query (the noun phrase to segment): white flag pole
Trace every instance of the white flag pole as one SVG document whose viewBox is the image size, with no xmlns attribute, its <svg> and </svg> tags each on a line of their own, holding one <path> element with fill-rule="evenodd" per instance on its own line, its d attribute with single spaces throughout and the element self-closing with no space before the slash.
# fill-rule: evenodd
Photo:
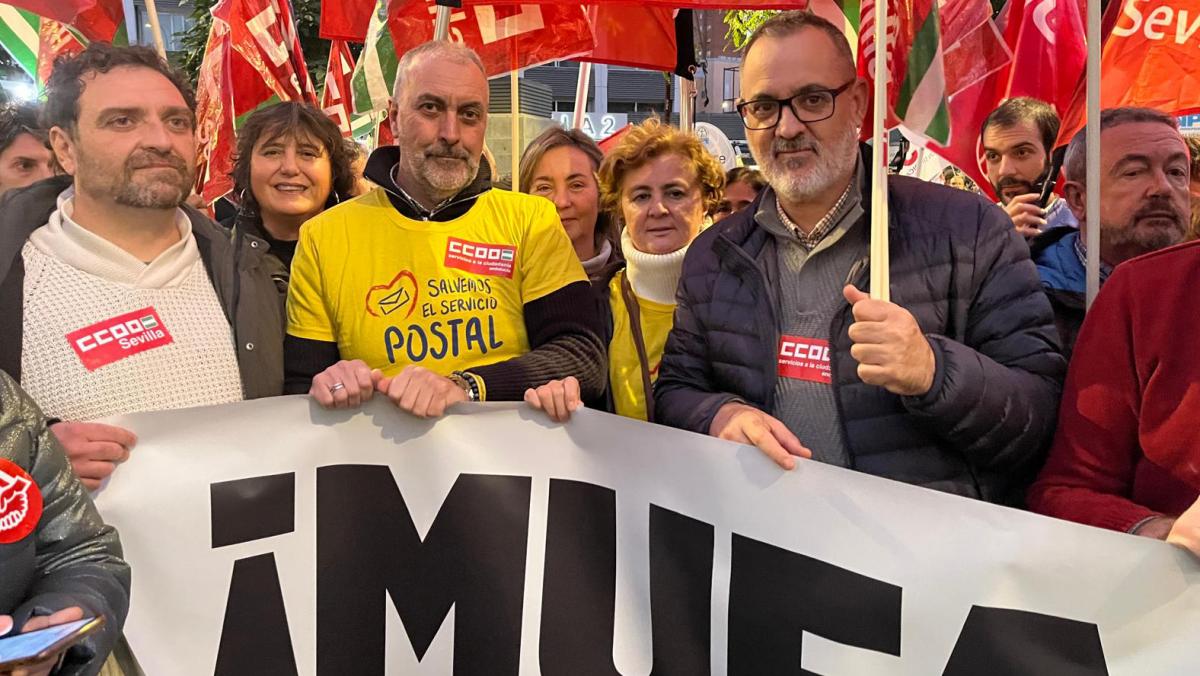
<svg viewBox="0 0 1200 676">
<path fill-rule="evenodd" d="M 887 106 L 887 49 L 886 36 L 887 14 L 887 0 L 875 0 L 874 53 L 874 104 L 872 138 L 873 138 L 870 254 L 870 296 L 877 300 L 890 301 L 890 261 L 888 235 L 887 162 L 888 137 L 885 125 Z"/>
<path fill-rule="evenodd" d="M 510 86 L 511 94 L 510 98 L 511 116 L 511 189 L 515 191 L 518 187 L 520 158 L 522 149 L 521 142 L 519 108 L 520 101 L 519 90 L 519 70 L 515 66 L 515 53 L 514 56 L 514 68 L 510 72 Z"/>
<path fill-rule="evenodd" d="M 145 0 L 145 5 L 147 13 L 147 17 L 151 26 L 152 36 L 157 52 L 163 59 L 167 58 L 165 47 L 156 7 L 155 0 Z"/>
<path fill-rule="evenodd" d="M 1101 37 L 1101 2 L 1087 2 L 1087 56 L 1086 91 L 1087 95 L 1086 110 L 1087 119 L 1085 135 L 1087 151 L 1086 158 L 1086 246 L 1087 250 L 1086 271 L 1086 303 L 1089 310 L 1099 290 L 1100 284 L 1100 183 L 1100 160 L 1101 146 L 1100 141 Z"/>
<path fill-rule="evenodd" d="M 588 92 L 593 65 L 591 62 L 581 62 L 579 65 L 579 74 L 578 78 L 574 112 L 572 118 L 572 129 L 581 129 L 586 111 Z"/>
</svg>

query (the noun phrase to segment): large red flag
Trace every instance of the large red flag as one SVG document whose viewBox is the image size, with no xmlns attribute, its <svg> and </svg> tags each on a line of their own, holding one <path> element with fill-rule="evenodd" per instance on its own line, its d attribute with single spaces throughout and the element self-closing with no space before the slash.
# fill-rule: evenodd
<svg viewBox="0 0 1200 676">
<path fill-rule="evenodd" d="M 212 10 L 213 21 L 197 85 L 198 172 L 196 190 L 209 203 L 232 190 L 233 153 L 236 146 L 235 129 L 243 118 L 265 104 L 281 100 L 301 100 L 316 104 L 316 95 L 301 52 L 288 0 L 220 0 Z"/>
<path fill-rule="evenodd" d="M 541 5 L 468 5 L 451 13 L 450 24 L 450 40 L 465 44 L 478 53 L 484 64 L 487 75 L 492 76 L 556 60 L 575 58 L 591 51 L 595 45 L 586 13 L 581 5 L 564 3 Z M 433 20 L 437 7 L 431 2 L 394 0 L 390 7 L 388 24 L 397 56 L 433 38 Z"/>
<path fill-rule="evenodd" d="M 351 120 L 353 116 L 350 83 L 350 78 L 354 68 L 354 59 L 346 41 L 336 40 L 331 43 L 330 57 L 328 61 L 324 88 L 321 98 L 321 106 L 324 111 L 339 127 L 343 136 L 348 138 L 352 136 Z"/>
<path fill-rule="evenodd" d="M 220 0 L 218 8 L 227 8 L 232 48 L 243 56 L 247 62 L 254 66 L 269 89 L 282 100 L 301 100 L 317 104 L 316 92 L 306 66 L 291 11 L 289 0 Z M 219 9 L 213 8 L 214 17 Z"/>
<path fill-rule="evenodd" d="M 1123 3 L 1114 0 L 1107 8 L 1102 27 L 1104 38 L 1101 62 L 1101 108 L 1128 106 L 1148 107 L 1172 114 L 1182 115 L 1200 110 L 1200 22 L 1200 0 L 1150 0 L 1146 3 L 1127 0 Z M 1064 116 L 1057 144 L 1066 144 L 1086 123 L 1086 78 L 1080 78 L 1071 103 Z"/>
<path fill-rule="evenodd" d="M 675 70 L 677 58 L 677 49 L 673 9 L 640 5 L 604 5 L 589 5 L 587 12 L 595 42 L 595 49 L 578 60 L 666 71 Z"/>
<path fill-rule="evenodd" d="M 1049 102 L 1061 116 L 1068 106 L 1077 83 L 1084 72 L 1087 57 L 1086 30 L 1077 0 L 1012 0 L 1005 32 L 1007 41 L 1013 52 L 1010 81 L 1007 90 L 1007 97 L 1029 96 Z"/>
<path fill-rule="evenodd" d="M 319 35 L 322 39 L 334 41 L 364 42 L 375 5 L 375 0 L 344 0 L 330 1 L 321 2 L 319 31 Z"/>
</svg>

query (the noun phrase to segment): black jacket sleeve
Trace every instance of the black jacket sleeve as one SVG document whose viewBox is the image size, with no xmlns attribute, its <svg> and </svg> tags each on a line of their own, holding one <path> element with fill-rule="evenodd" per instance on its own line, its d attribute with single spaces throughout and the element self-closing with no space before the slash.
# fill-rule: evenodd
<svg viewBox="0 0 1200 676">
<path fill-rule="evenodd" d="M 1041 287 L 1036 268 L 1029 257 L 1027 244 L 1016 234 L 1003 211 L 993 205 L 983 205 L 974 268 L 977 281 L 962 343 L 937 335 L 927 335 L 934 352 L 936 364 L 933 386 L 925 396 L 904 398 L 905 407 L 962 452 L 973 466 L 996 472 L 1025 470 L 1042 459 L 1054 431 L 1066 363 L 1061 354 L 1052 309 Z"/>
<path fill-rule="evenodd" d="M 656 422 L 706 435 L 717 412 L 725 403 L 741 400 L 737 395 L 720 391 L 714 380 L 702 313 L 698 310 L 711 302 L 713 276 L 706 267 L 715 260 L 704 247 L 711 246 L 711 237 L 697 238 L 684 263 L 684 268 L 676 295 L 674 322 L 666 343 L 658 377 L 654 387 Z"/>
<path fill-rule="evenodd" d="M 340 355 L 337 343 L 300 338 L 288 334 L 284 340 L 284 394 L 308 394 L 313 377 L 339 361 Z"/>
<path fill-rule="evenodd" d="M 25 599 L 12 614 L 15 627 L 21 627 L 30 617 L 45 615 L 74 606 L 81 607 L 86 616 L 104 616 L 105 627 L 68 650 L 59 674 L 95 674 L 121 635 L 129 605 L 130 569 L 124 560 L 116 531 L 104 523 L 89 497 L 73 473 L 62 448 L 47 427 L 39 410 L 6 375 L 0 375 L 0 456 L 11 458 L 28 471 L 42 493 L 43 512 L 34 535 L 34 576 L 24 595 Z M 19 571 L 9 570 L 0 579 L 1 587 L 5 577 L 20 578 Z"/>
<path fill-rule="evenodd" d="M 574 376 L 579 380 L 582 398 L 588 400 L 603 396 L 607 377 L 606 349 L 600 338 L 601 322 L 589 282 L 578 281 L 524 305 L 524 316 L 531 352 L 499 363 L 467 369 L 484 380 L 488 401 L 520 401 L 526 389 L 542 385 L 551 380 Z"/>
</svg>

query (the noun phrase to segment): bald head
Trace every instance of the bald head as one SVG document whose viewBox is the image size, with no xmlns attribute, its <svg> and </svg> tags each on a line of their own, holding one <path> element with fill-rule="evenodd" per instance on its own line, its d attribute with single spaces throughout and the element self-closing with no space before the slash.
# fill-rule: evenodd
<svg viewBox="0 0 1200 676">
<path fill-rule="evenodd" d="M 414 71 L 434 62 L 445 62 L 473 66 L 484 76 L 485 86 L 483 94 L 486 102 L 487 97 L 485 68 L 479 56 L 467 46 L 446 40 L 434 40 L 422 44 L 406 52 L 398 63 L 393 90 L 393 100 L 400 100 L 406 92 L 407 86 L 412 80 Z"/>
<path fill-rule="evenodd" d="M 857 72 L 857 67 L 851 46 L 843 32 L 827 20 L 808 11 L 795 10 L 782 12 L 774 15 L 754 31 L 743 48 L 742 53 L 742 63 L 743 69 L 756 43 L 763 38 L 785 38 L 805 29 L 812 29 L 822 32 L 832 43 L 839 65 L 844 65 L 847 77 L 852 76 Z"/>
</svg>

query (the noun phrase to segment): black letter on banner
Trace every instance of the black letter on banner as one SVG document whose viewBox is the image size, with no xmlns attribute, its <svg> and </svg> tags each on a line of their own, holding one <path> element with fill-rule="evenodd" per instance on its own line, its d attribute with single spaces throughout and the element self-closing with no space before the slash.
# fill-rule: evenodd
<svg viewBox="0 0 1200 676">
<path fill-rule="evenodd" d="M 1032 612 L 973 606 L 944 672 L 944 676 L 964 676 L 985 673 L 991 676 L 1039 676 L 1043 674 L 1058 676 L 1107 676 L 1108 672 L 1102 646 L 1096 625 Z"/>
<path fill-rule="evenodd" d="M 733 534 L 729 604 L 729 676 L 772 674 L 814 674 L 801 668 L 802 632 L 806 631 L 843 644 L 900 656 L 902 588 L 803 555 Z"/>
<path fill-rule="evenodd" d="M 612 676 L 618 673 L 613 663 L 616 557 L 615 491 L 578 481 L 551 480 L 550 486 L 540 645 L 540 671 L 548 676 L 560 674 L 596 676 Z M 650 504 L 650 586 L 652 622 L 653 674 L 660 676 L 675 674 L 701 676 L 710 673 L 710 623 L 714 533 L 710 525 Z"/>
<path fill-rule="evenodd" d="M 391 596 L 418 659 L 423 659 L 452 605 L 455 609 L 454 672 L 459 675 L 518 673 L 531 481 L 529 477 L 477 475 L 459 476 L 422 543 L 405 502 L 387 466 L 343 465 L 319 468 L 317 477 L 318 631 L 317 658 L 319 675 L 383 676 L 385 663 L 385 591 Z"/>
<path fill-rule="evenodd" d="M 550 480 L 539 655 L 541 671 L 547 676 L 565 675 L 614 676 L 618 674 L 613 663 L 616 552 L 615 539 L 615 494 L 613 490 L 577 481 Z"/>
<path fill-rule="evenodd" d="M 656 676 L 680 675 L 703 676 L 711 673 L 711 612 L 714 530 L 710 524 L 656 506 L 650 505 L 650 571 L 653 654 L 652 674 Z"/>
<path fill-rule="evenodd" d="M 289 632 L 287 617 L 274 555 L 264 554 L 235 561 L 214 674 L 218 676 L 238 676 L 246 674 L 292 676 L 298 673 Z"/>
</svg>

